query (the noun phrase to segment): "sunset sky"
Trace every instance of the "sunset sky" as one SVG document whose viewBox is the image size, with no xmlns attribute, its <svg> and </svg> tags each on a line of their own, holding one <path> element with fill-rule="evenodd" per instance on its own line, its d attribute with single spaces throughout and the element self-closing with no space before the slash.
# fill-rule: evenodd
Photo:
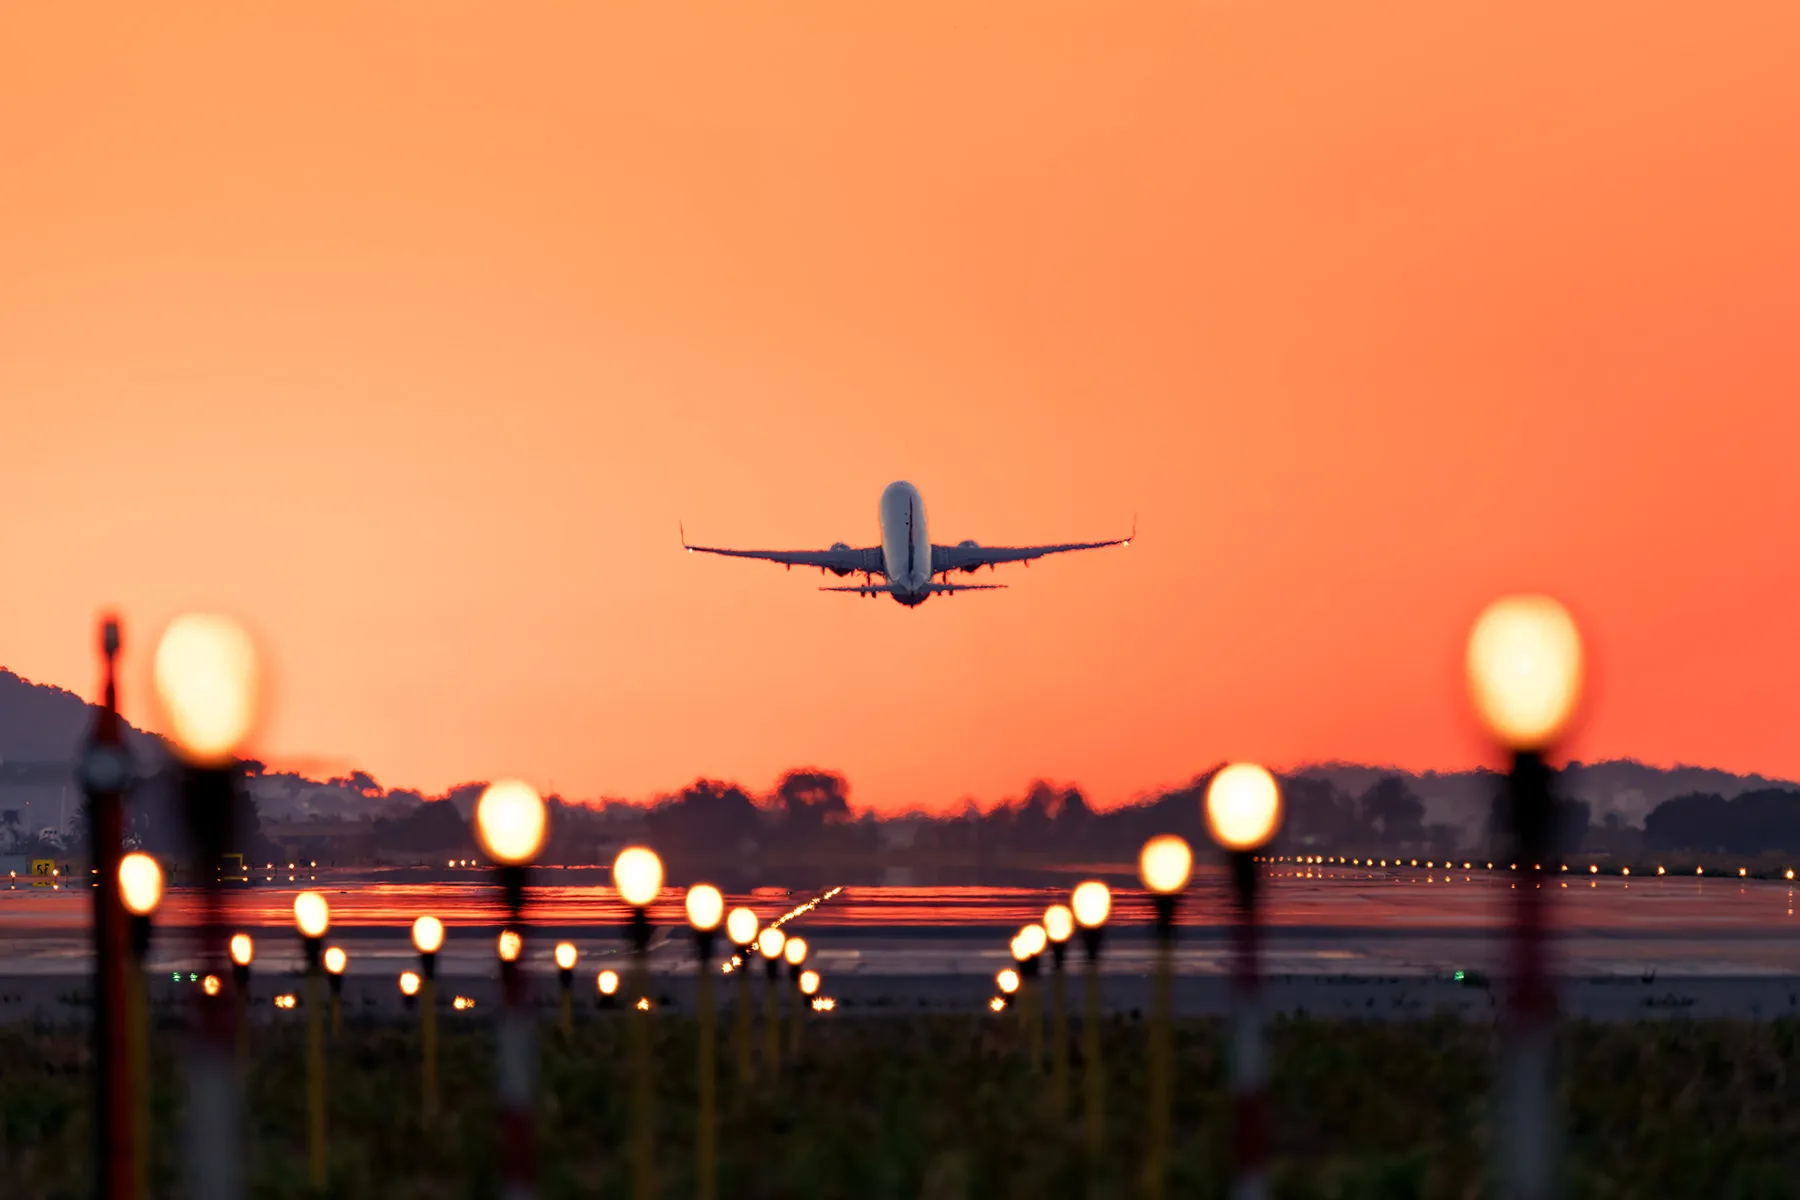
<svg viewBox="0 0 1800 1200">
<path fill-rule="evenodd" d="M 845 771 L 857 805 L 941 807 L 1014 795 L 1041 775 L 1115 803 L 1232 758 L 1460 767 L 1492 758 L 1473 730 L 1459 673 L 1463 635 L 1488 597 L 1521 588 L 1561 596 L 1583 624 L 1597 672 L 1572 752 L 1800 776 L 1800 472 L 1800 5 L 1769 3 L 1063 2 L 981 0 L 531 3 L 0 5 L 0 664 L 92 695 L 95 616 L 115 605 L 127 619 L 129 716 L 152 727 L 146 667 L 156 630 L 190 607 L 236 614 L 255 628 L 278 684 L 258 748 L 270 759 L 424 788 L 513 774 L 573 796 L 645 797 L 705 774 L 763 789 L 792 764 Z M 1016 542 L 1121 536 L 1138 515 L 1137 544 L 980 576 L 1012 588 L 903 607 L 815 591 L 835 578 L 680 553 L 676 525 L 709 544 L 794 548 L 874 544 L 879 490 L 902 477 L 922 488 L 935 541 Z"/>
</svg>

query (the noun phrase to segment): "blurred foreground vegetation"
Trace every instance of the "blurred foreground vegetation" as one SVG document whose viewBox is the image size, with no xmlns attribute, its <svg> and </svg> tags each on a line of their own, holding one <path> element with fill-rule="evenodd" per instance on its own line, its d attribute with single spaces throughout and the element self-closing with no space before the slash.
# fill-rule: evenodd
<svg viewBox="0 0 1800 1200">
<path fill-rule="evenodd" d="M 1027 1066 L 1014 1013 L 996 1016 L 830 1017 L 809 1021 L 800 1053 L 783 1059 L 779 1079 L 739 1089 L 730 1013 L 719 1025 L 720 1197 L 913 1198 L 1089 1196 L 1082 1160 L 1080 1037 L 1074 1032 L 1070 1117 L 1052 1112 L 1050 1077 Z M 1719 1199 L 1800 1196 L 1800 1023 L 1569 1024 L 1560 1045 L 1568 1195 L 1588 1197 L 1703 1196 Z M 1495 1035 L 1488 1027 L 1452 1020 L 1352 1023 L 1285 1018 L 1270 1026 L 1276 1197 L 1470 1197 L 1483 1195 Z M 487 1020 L 442 1022 L 444 1115 L 428 1130 L 418 1120 L 418 1047 L 412 1027 L 392 1022 L 349 1026 L 329 1050 L 331 1195 L 341 1197 L 494 1197 L 498 1190 L 492 1027 Z M 588 1018 L 566 1044 L 550 1021 L 540 1026 L 539 1170 L 543 1197 L 630 1195 L 627 1021 Z M 90 1195 L 88 1043 L 77 1028 L 0 1027 L 0 1195 L 12 1200 Z M 249 1174 L 255 1196 L 305 1196 L 304 1041 L 299 1021 L 261 1031 L 248 1086 Z M 1171 1196 L 1224 1196 L 1229 1133 L 1219 1024 L 1180 1022 Z M 690 1018 L 656 1017 L 658 1196 L 693 1197 L 695 1026 Z M 1109 1146 L 1093 1195 L 1134 1196 L 1143 1133 L 1144 1025 L 1124 1016 L 1105 1025 Z M 178 1027 L 157 1032 L 153 1193 L 173 1196 L 180 1095 Z"/>
</svg>

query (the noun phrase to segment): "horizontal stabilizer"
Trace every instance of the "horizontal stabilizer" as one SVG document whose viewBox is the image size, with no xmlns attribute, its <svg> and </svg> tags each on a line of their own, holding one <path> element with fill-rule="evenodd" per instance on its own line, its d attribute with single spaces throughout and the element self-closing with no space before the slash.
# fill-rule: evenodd
<svg viewBox="0 0 1800 1200">
<path fill-rule="evenodd" d="M 856 593 L 865 595 L 890 594 L 901 591 L 907 594 L 920 594 L 909 589 L 896 589 L 892 584 L 866 584 L 854 586 L 830 586 L 818 588 L 822 591 Z M 976 590 L 1002 590 L 1009 585 L 987 585 L 932 583 L 923 588 L 923 592 L 931 594 L 940 594 Z"/>
</svg>

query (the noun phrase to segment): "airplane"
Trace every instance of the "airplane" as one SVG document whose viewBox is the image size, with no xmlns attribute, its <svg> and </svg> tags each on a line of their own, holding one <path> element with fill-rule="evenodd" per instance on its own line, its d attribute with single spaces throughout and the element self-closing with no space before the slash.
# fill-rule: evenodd
<svg viewBox="0 0 1800 1200">
<path fill-rule="evenodd" d="M 969 539 L 952 546 L 931 544 L 927 533 L 925 509 L 918 489 L 907 481 L 895 481 L 883 491 L 878 508 L 882 542 L 875 547 L 855 548 L 839 541 L 824 551 L 785 551 L 741 550 L 688 544 L 682 527 L 682 546 L 689 552 L 758 559 L 794 566 L 816 567 L 841 578 L 860 572 L 865 580 L 857 585 L 820 587 L 821 591 L 855 593 L 866 598 L 886 594 L 904 606 L 915 607 L 932 596 L 978 590 L 999 590 L 1007 585 L 950 583 L 951 572 L 973 573 L 983 566 L 993 569 L 999 563 L 1028 562 L 1048 554 L 1130 545 L 1136 530 L 1124 538 L 1105 541 L 1018 547 L 983 547 Z M 882 576 L 886 582 L 875 585 L 873 577 Z"/>
</svg>

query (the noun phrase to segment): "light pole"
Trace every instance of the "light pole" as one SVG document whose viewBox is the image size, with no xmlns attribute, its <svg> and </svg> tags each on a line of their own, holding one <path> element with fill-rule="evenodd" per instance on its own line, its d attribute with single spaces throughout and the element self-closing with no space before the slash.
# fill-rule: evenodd
<svg viewBox="0 0 1800 1200">
<path fill-rule="evenodd" d="M 143 1193 L 135 1165 L 141 1158 L 135 1146 L 147 1136 L 147 1130 L 135 1120 L 131 1049 L 130 983 L 124 914 L 119 888 L 124 826 L 124 795 L 132 775 L 132 763 L 124 745 L 117 705 L 116 666 L 120 645 L 119 622 L 108 618 L 102 625 L 103 702 L 80 761 L 80 781 L 87 800 L 91 856 L 97 877 L 92 899 L 94 962 L 93 990 L 95 1013 L 92 1029 L 95 1095 L 96 1194 L 104 1200 L 119 1200 Z"/>
<path fill-rule="evenodd" d="M 561 942 L 554 948 L 554 960 L 558 969 L 560 992 L 559 1026 L 565 1043 L 573 1039 L 573 1019 L 572 986 L 575 966 L 578 959 L 577 949 L 571 942 Z"/>
<path fill-rule="evenodd" d="M 1057 904 L 1046 908 L 1043 924 L 1051 951 L 1054 978 L 1052 995 L 1054 1012 L 1053 1023 L 1053 1099 L 1054 1111 L 1059 1121 L 1067 1116 L 1069 1104 L 1069 1079 L 1070 1075 L 1066 977 L 1065 964 L 1068 943 L 1074 932 L 1073 912 L 1067 905 Z"/>
<path fill-rule="evenodd" d="M 509 926 L 501 936 L 502 949 L 511 946 L 511 955 L 501 954 L 502 1006 L 498 1034 L 499 1107 L 503 1131 L 502 1186 L 504 1200 L 530 1200 L 536 1183 L 533 1119 L 537 1061 L 527 977 L 523 965 L 523 939 L 526 928 L 526 890 L 529 868 L 543 848 L 548 832 L 548 811 L 537 791 L 523 781 L 509 780 L 491 783 L 478 799 L 474 814 L 475 833 L 484 852 L 494 863 Z"/>
<path fill-rule="evenodd" d="M 417 973 L 410 971 L 404 971 L 398 978 L 398 985 L 402 996 L 403 1008 L 410 1012 L 415 1006 L 417 997 L 421 989 L 421 979 Z"/>
<path fill-rule="evenodd" d="M 1103 882 L 1090 880 L 1077 885 L 1071 893 L 1071 909 L 1082 936 L 1085 958 L 1084 1070 L 1086 1085 L 1086 1147 L 1090 1180 L 1097 1179 L 1104 1148 L 1105 1124 L 1105 1087 L 1100 1038 L 1101 998 L 1099 969 L 1104 925 L 1110 913 L 1111 899 L 1110 890 Z"/>
<path fill-rule="evenodd" d="M 249 1015 L 251 972 L 254 955 L 254 944 L 250 934 L 239 932 L 231 937 L 228 948 L 232 966 L 235 1013 L 237 1063 L 240 1076 L 247 1072 L 249 1055 Z"/>
<path fill-rule="evenodd" d="M 1026 1031 L 1030 1062 L 1034 1071 L 1042 1068 L 1042 1024 L 1038 986 L 1041 955 L 1047 944 L 1047 934 L 1041 925 L 1034 923 L 1021 928 L 1012 941 L 1011 949 L 1022 976 L 1021 991 L 1020 1020 Z"/>
<path fill-rule="evenodd" d="M 1509 1049 L 1501 1065 L 1496 1175 L 1503 1196 L 1516 1200 L 1545 1200 L 1554 1193 L 1555 1145 L 1552 1041 L 1556 1002 L 1546 962 L 1548 899 L 1542 887 L 1543 865 L 1553 857 L 1556 835 L 1548 756 L 1575 716 L 1583 683 L 1583 652 L 1579 631 L 1564 606 L 1547 596 L 1512 596 L 1495 601 L 1476 619 L 1467 644 L 1467 677 L 1475 709 L 1491 736 L 1511 754 L 1508 788 L 1511 820 L 1523 877 L 1516 885 L 1511 937 L 1512 978 L 1506 1014 Z"/>
<path fill-rule="evenodd" d="M 201 954 L 203 969 L 211 973 L 226 959 L 226 914 L 219 870 L 233 835 L 234 797 L 240 769 L 237 758 L 255 723 L 259 685 L 258 661 L 251 639 L 237 623 L 220 616 L 189 614 L 174 620 L 160 638 L 152 665 L 156 691 L 183 769 L 183 806 L 191 847 L 198 861 L 203 891 Z M 188 1160 L 194 1200 L 236 1200 L 242 1191 L 238 1080 L 232 1065 L 231 1002 L 202 988 L 196 1011 L 196 1046 L 189 1065 Z"/>
<path fill-rule="evenodd" d="M 320 1013 L 319 980 L 322 963 L 322 940 L 329 928 L 329 906 L 323 896 L 315 892 L 302 892 L 294 901 L 295 922 L 303 942 L 305 961 L 305 997 L 307 1032 L 308 1153 L 310 1185 L 317 1191 L 325 1187 L 325 1070 Z"/>
<path fill-rule="evenodd" d="M 685 910 L 695 938 L 698 1023 L 698 1051 L 696 1167 L 700 1200 L 712 1200 L 716 1193 L 716 1080 L 713 984 L 710 962 L 717 931 L 724 917 L 724 899 L 718 888 L 704 883 L 691 886 L 685 896 Z"/>
<path fill-rule="evenodd" d="M 801 1000 L 798 988 L 799 979 L 809 951 L 808 943 L 803 937 L 788 937 L 783 946 L 783 958 L 787 964 L 789 981 L 792 986 L 789 996 L 791 1006 L 789 1048 L 790 1054 L 798 1055 L 801 1033 Z"/>
<path fill-rule="evenodd" d="M 420 956 L 421 996 L 420 1015 L 422 1070 L 422 1119 L 428 1123 L 436 1118 L 438 1103 L 435 985 L 435 972 L 437 956 L 445 941 L 445 927 L 436 916 L 424 915 L 415 919 L 412 928 L 412 941 Z"/>
<path fill-rule="evenodd" d="M 330 1009 L 331 1037 L 334 1042 L 341 1037 L 341 998 L 343 977 L 347 964 L 347 954 L 341 947 L 333 946 L 325 950 L 323 960 L 330 993 Z"/>
<path fill-rule="evenodd" d="M 610 1010 L 615 1006 L 617 993 L 620 985 L 620 978 L 615 971 L 608 969 L 599 972 L 596 978 L 597 1002 L 601 1009 Z"/>
<path fill-rule="evenodd" d="M 735 948 L 737 983 L 735 1030 L 735 1048 L 738 1061 L 740 1099 L 747 1094 L 753 1075 L 753 1063 L 750 1049 L 752 1005 L 749 977 L 753 951 L 757 942 L 759 921 L 752 909 L 740 906 L 732 910 L 726 920 L 727 936 Z"/>
<path fill-rule="evenodd" d="M 633 991 L 645 998 L 650 994 L 648 951 L 651 928 L 647 910 L 661 892 L 665 875 L 661 859 L 648 848 L 634 846 L 623 849 L 613 863 L 613 879 L 620 896 L 633 911 L 628 931 L 632 947 Z M 637 1200 L 651 1200 L 655 1196 L 653 1102 L 649 1010 L 635 1004 L 628 1016 L 632 1023 L 632 1054 L 634 1081 L 635 1193 Z"/>
<path fill-rule="evenodd" d="M 148 1197 L 148 1165 L 150 1138 L 149 1022 L 145 965 L 152 936 L 153 918 L 164 891 L 164 877 L 160 865 L 150 855 L 135 852 L 124 856 L 118 864 L 118 891 L 125 911 L 130 914 L 129 940 L 132 969 L 125 981 L 129 1014 L 128 1055 L 130 1086 L 131 1126 L 135 1134 L 129 1141 L 130 1156 L 129 1177 L 132 1195 Z"/>
<path fill-rule="evenodd" d="M 1261 1200 L 1268 1195 L 1267 1156 L 1266 1057 L 1260 1011 L 1259 921 L 1255 854 L 1278 832 L 1282 814 L 1280 790 L 1272 775 L 1259 765 L 1238 762 L 1221 769 L 1209 784 L 1204 803 L 1206 824 L 1213 839 L 1228 855 L 1236 900 L 1235 946 L 1232 997 L 1231 1077 L 1234 1107 L 1234 1200 Z"/>
<path fill-rule="evenodd" d="M 1172 1039 L 1171 1023 L 1175 921 L 1179 896 L 1190 880 L 1193 857 L 1188 843 L 1177 835 L 1165 834 L 1151 838 L 1139 852 L 1139 877 L 1152 895 L 1155 913 L 1156 957 L 1151 1014 L 1149 1075 L 1150 1093 L 1148 1148 L 1145 1164 L 1147 1197 L 1158 1200 L 1166 1194 L 1173 1086 Z"/>
<path fill-rule="evenodd" d="M 765 1057 L 771 1085 L 778 1079 L 780 1050 L 777 975 L 787 936 L 778 927 L 771 925 L 760 930 L 757 940 L 757 946 L 764 959 L 766 980 Z"/>
</svg>

